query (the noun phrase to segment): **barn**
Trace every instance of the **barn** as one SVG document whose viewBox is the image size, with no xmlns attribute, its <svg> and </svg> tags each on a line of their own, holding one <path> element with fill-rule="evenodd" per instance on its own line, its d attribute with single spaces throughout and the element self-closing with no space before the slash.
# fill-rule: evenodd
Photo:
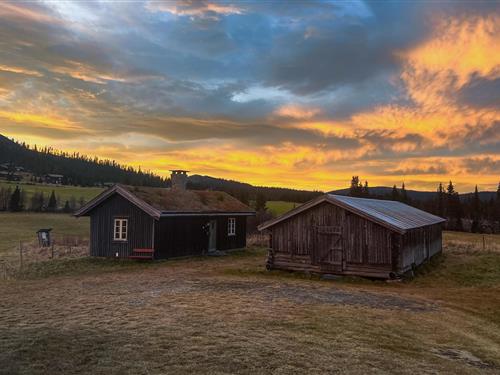
<svg viewBox="0 0 500 375">
<path fill-rule="evenodd" d="M 216 191 L 198 191 L 186 189 L 187 171 L 175 170 L 172 174 L 172 188 L 136 187 L 116 184 L 103 192 L 80 209 L 74 216 L 90 216 L 90 256 L 142 259 L 162 259 L 183 256 L 208 254 L 223 250 L 242 248 L 246 247 L 246 227 L 247 217 L 255 214 L 249 207 L 227 193 Z"/>
<path fill-rule="evenodd" d="M 270 249 L 267 264 L 268 269 L 279 269 L 343 275 L 352 275 L 381 278 L 395 278 L 423 263 L 442 250 L 442 233 L 441 224 L 446 220 L 397 201 L 380 200 L 325 194 L 298 207 L 281 216 L 260 225 L 258 230 L 270 232 Z"/>
</svg>

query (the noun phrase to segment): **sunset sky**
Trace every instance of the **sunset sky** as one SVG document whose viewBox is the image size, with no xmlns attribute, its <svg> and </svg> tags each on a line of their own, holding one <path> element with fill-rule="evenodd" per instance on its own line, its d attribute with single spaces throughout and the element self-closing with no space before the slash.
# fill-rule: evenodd
<svg viewBox="0 0 500 375">
<path fill-rule="evenodd" d="M 476 183 L 481 190 L 495 190 L 500 178 L 500 2 L 366 2 L 362 1 L 226 2 L 205 1 L 193 2 L 119 1 L 107 2 L 19 1 L 0 3 L 0 133 L 22 141 L 109 158 L 163 175 L 175 168 L 262 185 L 325 190 L 346 187 L 352 175 L 358 175 L 372 186 L 405 183 L 408 189 L 433 189 L 452 178 L 460 192 L 471 191 Z"/>
</svg>

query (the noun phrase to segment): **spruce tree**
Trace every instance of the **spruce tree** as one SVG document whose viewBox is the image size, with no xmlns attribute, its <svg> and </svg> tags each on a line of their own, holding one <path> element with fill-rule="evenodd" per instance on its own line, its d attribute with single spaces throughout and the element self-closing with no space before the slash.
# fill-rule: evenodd
<svg viewBox="0 0 500 375">
<path fill-rule="evenodd" d="M 437 192 L 437 208 L 436 212 L 438 216 L 443 217 L 444 217 L 445 213 L 444 206 L 444 200 L 445 196 L 444 189 L 442 185 L 442 183 L 440 183 Z"/>
<path fill-rule="evenodd" d="M 365 197 L 369 197 L 369 192 L 368 183 L 365 179 L 365 183 L 362 189 L 362 196 Z"/>
<path fill-rule="evenodd" d="M 402 202 L 406 203 L 408 202 L 408 198 L 407 193 L 405 188 L 405 184 L 403 181 L 401 189 L 401 198 Z"/>
<path fill-rule="evenodd" d="M 57 208 L 57 200 L 55 195 L 55 191 L 53 189 L 49 199 L 47 207 L 48 211 L 55 212 Z"/>
<path fill-rule="evenodd" d="M 266 204 L 267 203 L 265 195 L 264 196 L 263 192 L 259 191 L 256 196 L 255 209 L 257 211 L 264 211 L 267 209 Z"/>
<path fill-rule="evenodd" d="M 363 186 L 361 182 L 360 181 L 359 176 L 353 176 L 351 182 L 351 184 L 349 190 L 349 195 L 355 197 L 359 197 L 363 196 Z"/>
<path fill-rule="evenodd" d="M 16 188 L 12 194 L 10 198 L 9 205 L 9 210 L 13 212 L 17 212 L 22 210 L 21 199 L 21 192 L 18 186 L 16 186 Z"/>
<path fill-rule="evenodd" d="M 479 232 L 480 230 L 480 223 L 481 211 L 479 194 L 477 185 L 476 184 L 473 197 L 472 204 L 472 213 L 471 211 L 472 222 L 471 231 L 475 233 Z"/>
<path fill-rule="evenodd" d="M 391 199 L 395 201 L 399 201 L 400 199 L 399 193 L 397 188 L 395 184 L 394 183 L 391 194 Z"/>
<path fill-rule="evenodd" d="M 68 200 L 66 200 L 63 210 L 65 213 L 69 213 L 73 211 L 72 210 L 71 208 Z"/>
</svg>

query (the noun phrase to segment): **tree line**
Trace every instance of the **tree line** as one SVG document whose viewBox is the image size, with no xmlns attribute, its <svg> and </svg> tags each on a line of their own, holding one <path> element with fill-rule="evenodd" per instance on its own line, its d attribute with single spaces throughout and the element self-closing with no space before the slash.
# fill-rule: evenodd
<svg viewBox="0 0 500 375">
<path fill-rule="evenodd" d="M 112 160 L 86 156 L 77 152 L 71 153 L 56 150 L 51 147 L 45 147 L 41 148 L 36 145 L 32 146 L 23 142 L 19 143 L 0 135 L 0 160 L 14 166 L 21 166 L 38 177 L 48 174 L 58 174 L 63 175 L 63 185 L 94 186 L 109 182 L 131 185 L 160 187 L 167 186 L 167 180 L 148 171 L 144 172 L 140 167 L 136 169 L 130 166 L 124 166 Z"/>
<path fill-rule="evenodd" d="M 500 220 L 500 182 L 495 196 L 485 202 L 480 199 L 477 184 L 472 195 L 468 195 L 465 199 L 461 199 L 451 180 L 445 187 L 441 182 L 437 187 L 435 195 L 433 199 L 422 200 L 412 199 L 408 194 L 404 181 L 399 189 L 395 184 L 390 194 L 380 195 L 371 194 L 368 185 L 368 181 L 361 183 L 359 176 L 353 176 L 349 190 L 349 196 L 358 197 L 382 199 L 387 199 L 399 201 L 434 214 L 447 219 L 446 228 L 460 231 L 485 232 L 493 232 L 499 230 Z"/>
<path fill-rule="evenodd" d="M 50 195 L 45 195 L 44 192 L 35 192 L 28 200 L 26 193 L 17 185 L 15 189 L 2 187 L 0 189 L 0 211 L 5 211 L 18 212 L 22 211 L 43 212 L 57 212 L 72 213 L 84 205 L 86 202 L 83 196 L 77 199 L 75 196 L 71 196 L 70 199 L 61 202 L 60 198 L 56 194 L 53 189 Z"/>
</svg>

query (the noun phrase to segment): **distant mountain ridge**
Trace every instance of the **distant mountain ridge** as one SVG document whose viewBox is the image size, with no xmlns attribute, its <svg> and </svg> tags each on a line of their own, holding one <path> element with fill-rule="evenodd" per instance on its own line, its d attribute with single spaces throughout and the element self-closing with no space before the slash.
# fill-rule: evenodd
<svg viewBox="0 0 500 375">
<path fill-rule="evenodd" d="M 86 186 L 92 186 L 104 183 L 120 183 L 133 185 L 154 186 L 169 186 L 169 180 L 148 172 L 146 173 L 129 167 L 123 166 L 111 160 L 103 160 L 74 153 L 55 152 L 51 148 L 33 149 L 22 143 L 15 142 L 0 134 L 0 163 L 10 163 L 24 168 L 38 176 L 48 173 L 55 173 L 64 175 L 65 183 Z M 321 194 L 321 191 L 313 191 L 276 187 L 257 186 L 247 183 L 208 176 L 198 175 L 193 175 L 188 177 L 188 187 L 192 189 L 207 189 L 224 191 L 244 201 L 253 200 L 259 192 L 263 194 L 267 200 L 303 203 Z M 436 198 L 436 192 L 428 191 L 407 190 L 407 195 L 411 200 L 424 202 Z M 374 197 L 386 197 L 391 195 L 392 187 L 377 186 L 368 188 L 370 195 Z M 495 198 L 496 192 L 483 191 L 478 193 L 482 201 L 488 201 Z M 332 190 L 331 193 L 343 195 L 349 195 L 349 188 Z M 459 194 L 462 200 L 468 199 L 473 193 Z"/>
<path fill-rule="evenodd" d="M 420 201 L 422 202 L 432 200 L 437 197 L 437 192 L 433 191 L 428 191 L 406 190 L 407 196 L 412 200 Z M 375 187 L 369 187 L 369 193 L 374 197 L 390 196 L 392 192 L 392 187 L 377 186 Z M 481 201 L 486 202 L 490 200 L 495 198 L 497 192 L 487 191 L 479 191 L 479 197 Z M 349 188 L 330 191 L 329 193 L 333 194 L 344 195 L 349 195 Z M 463 193 L 459 194 L 461 200 L 466 200 L 472 197 L 473 193 L 471 192 L 469 193 Z M 398 188 L 398 191 L 401 192 L 401 189 Z"/>
</svg>

